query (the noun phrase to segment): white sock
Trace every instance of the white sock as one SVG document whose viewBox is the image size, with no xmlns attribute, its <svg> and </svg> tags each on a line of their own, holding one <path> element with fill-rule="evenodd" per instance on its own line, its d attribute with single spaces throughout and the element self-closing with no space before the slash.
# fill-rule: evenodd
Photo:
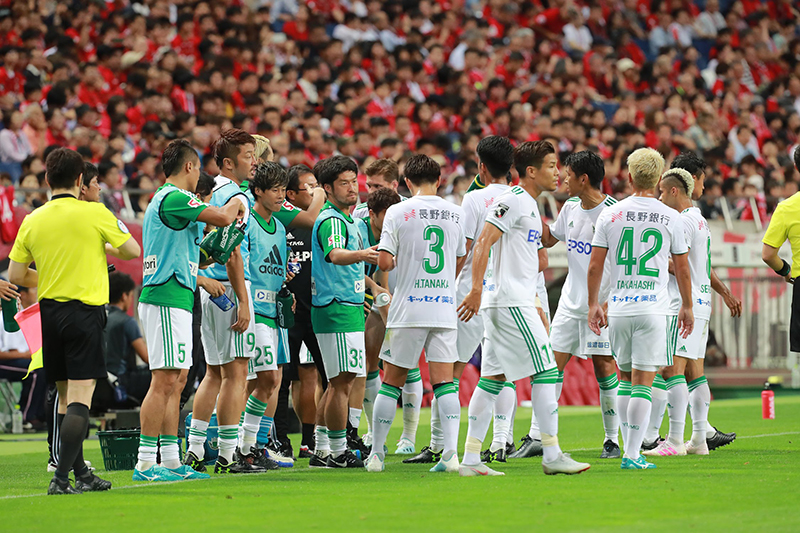
<svg viewBox="0 0 800 533">
<path fill-rule="evenodd" d="M 644 440 L 648 442 L 652 442 L 660 436 L 660 430 L 666 412 L 667 400 L 666 383 L 660 375 L 656 374 L 651 391 L 651 395 L 652 401 L 650 418 L 645 429 Z"/>
<path fill-rule="evenodd" d="M 682 445 L 684 441 L 686 414 L 689 399 L 689 395 L 685 377 L 682 375 L 677 375 L 667 380 L 667 385 L 669 424 L 669 429 L 668 442 L 672 445 Z"/>
<path fill-rule="evenodd" d="M 620 420 L 618 406 L 618 396 L 619 382 L 616 373 L 604 378 L 598 379 L 600 401 L 604 430 L 606 440 L 610 440 L 616 444 L 619 443 L 618 437 Z"/>
<path fill-rule="evenodd" d="M 434 453 L 438 453 L 442 451 L 444 446 L 444 439 L 441 422 L 439 417 L 438 400 L 434 395 L 431 405 L 431 435 L 430 448 Z"/>
<path fill-rule="evenodd" d="M 492 411 L 498 408 L 496 404 L 500 393 L 504 387 L 503 382 L 481 378 L 474 390 L 468 408 L 468 431 L 462 464 L 477 465 L 481 462 L 480 455 L 482 444 L 492 418 Z"/>
<path fill-rule="evenodd" d="M 368 424 L 370 433 L 371 432 L 374 403 L 381 386 L 380 374 L 379 370 L 369 374 L 368 374 L 366 382 L 363 406 L 363 410 L 365 415 L 365 419 Z"/>
<path fill-rule="evenodd" d="M 443 383 L 435 385 L 434 392 L 438 399 L 439 416 L 443 434 L 444 446 L 443 448 L 444 452 L 457 451 L 458 438 L 460 421 L 460 404 L 454 383 Z"/>
<path fill-rule="evenodd" d="M 315 454 L 320 457 L 324 458 L 330 455 L 331 449 L 326 426 L 321 426 L 317 425 L 315 428 Z"/>
<path fill-rule="evenodd" d="M 506 445 L 511 421 L 516 401 L 516 391 L 507 383 L 505 383 L 497 398 L 494 408 L 493 440 L 490 449 L 493 452 L 504 449 Z"/>
<path fill-rule="evenodd" d="M 161 435 L 159 438 L 159 443 L 161 459 L 161 466 L 168 469 L 178 469 L 181 465 L 180 454 L 177 436 L 171 435 Z"/>
<path fill-rule="evenodd" d="M 358 429 L 361 421 L 362 409 L 349 408 L 349 416 L 348 418 L 350 425 L 356 429 Z"/>
<path fill-rule="evenodd" d="M 630 459 L 635 460 L 639 458 L 641 445 L 643 441 L 647 423 L 650 418 L 651 404 L 650 395 L 651 397 L 650 387 L 643 385 L 634 385 L 631 390 L 631 396 L 627 411 L 628 429 L 628 438 L 624 441 L 625 455 Z"/>
<path fill-rule="evenodd" d="M 238 425 L 220 425 L 218 442 L 219 448 L 219 458 L 224 459 L 227 463 L 232 462 L 235 449 L 237 445 L 237 441 Z M 247 453 L 246 451 L 242 453 Z"/>
<path fill-rule="evenodd" d="M 630 400 L 631 389 L 632 387 L 630 381 L 619 381 L 617 404 L 617 409 L 620 419 L 620 429 L 622 438 L 624 443 L 627 443 L 628 439 L 628 408 Z"/>
<path fill-rule="evenodd" d="M 141 472 L 145 471 L 156 465 L 158 446 L 158 437 L 156 436 L 152 437 L 141 435 L 139 441 L 137 463 L 135 468 Z"/>
<path fill-rule="evenodd" d="M 561 453 L 557 438 L 558 432 L 558 402 L 556 398 L 556 382 L 558 378 L 558 372 L 556 368 L 535 375 L 532 380 L 532 402 L 534 412 L 540 426 L 543 450 L 543 462 L 551 462 L 557 459 Z"/>
<path fill-rule="evenodd" d="M 556 401 L 560 400 L 560 398 L 563 388 L 564 372 L 559 370 L 558 374 L 558 378 L 556 384 Z"/>
<path fill-rule="evenodd" d="M 531 423 L 528 435 L 533 439 L 536 440 L 541 440 L 541 434 L 535 412 L 536 411 L 532 410 L 531 415 Z"/>
<path fill-rule="evenodd" d="M 707 437 L 708 433 L 708 414 L 710 406 L 711 396 L 706 377 L 703 376 L 692 381 L 688 386 L 690 390 L 689 397 L 690 412 L 692 419 L 692 432 L 691 443 L 696 446 L 701 445 Z"/>
<path fill-rule="evenodd" d="M 192 417 L 189 433 L 187 440 L 188 446 L 187 452 L 192 452 L 197 458 L 202 460 L 204 457 L 204 445 L 206 441 L 209 422 L 193 418 Z"/>
<path fill-rule="evenodd" d="M 517 410 L 517 399 L 516 390 L 514 386 L 514 400 L 512 406 L 511 417 L 509 421 L 509 426 L 507 434 L 507 444 L 514 444 L 514 426 L 515 418 Z"/>
<path fill-rule="evenodd" d="M 401 437 L 407 439 L 413 443 L 415 442 L 418 425 L 423 394 L 423 384 L 420 378 L 411 382 L 407 381 L 402 389 L 403 427 L 403 431 Z M 411 373 L 409 373 L 409 379 L 411 379 Z"/>
<path fill-rule="evenodd" d="M 383 383 L 374 404 L 373 418 L 372 423 L 372 439 L 373 437 L 372 449 L 379 457 L 384 458 L 384 446 L 389 432 L 396 414 L 397 406 L 397 401 L 401 394 L 401 389 L 386 383 Z"/>
</svg>

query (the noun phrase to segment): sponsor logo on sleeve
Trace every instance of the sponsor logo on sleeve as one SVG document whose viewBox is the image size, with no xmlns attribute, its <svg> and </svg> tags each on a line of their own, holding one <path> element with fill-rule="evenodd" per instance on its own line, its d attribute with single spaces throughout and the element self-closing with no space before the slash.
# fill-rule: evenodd
<svg viewBox="0 0 800 533">
<path fill-rule="evenodd" d="M 506 204 L 500 203 L 495 207 L 494 212 L 494 217 L 498 219 L 502 219 L 506 214 L 508 212 L 509 208 Z"/>
</svg>

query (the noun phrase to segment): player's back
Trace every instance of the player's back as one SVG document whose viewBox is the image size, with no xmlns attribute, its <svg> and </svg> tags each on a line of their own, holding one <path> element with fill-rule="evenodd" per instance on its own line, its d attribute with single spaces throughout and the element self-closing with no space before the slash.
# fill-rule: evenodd
<svg viewBox="0 0 800 533">
<path fill-rule="evenodd" d="M 472 190 L 465 195 L 461 205 L 464 211 L 464 218 L 462 226 L 464 230 L 465 237 L 474 241 L 478 239 L 484 226 L 488 212 L 496 197 L 509 189 L 507 184 L 490 184 L 484 188 Z M 471 288 L 472 262 L 473 254 L 471 250 L 466 259 L 458 278 L 458 284 L 466 284 Z"/>
<path fill-rule="evenodd" d="M 457 324 L 455 278 L 456 258 L 465 254 L 465 240 L 461 224 L 464 212 L 461 208 L 437 196 L 423 195 L 389 207 L 385 216 L 379 249 L 391 253 L 395 258 L 397 276 L 393 302 L 389 311 L 387 327 L 436 327 L 455 328 Z"/>
<path fill-rule="evenodd" d="M 698 208 L 690 207 L 680 213 L 687 245 L 689 248 L 688 259 L 691 275 L 693 310 L 695 318 L 709 319 L 712 311 L 711 299 L 710 271 L 711 267 L 710 258 L 711 237 L 709 225 Z M 675 275 L 670 275 L 669 284 L 671 299 L 671 314 L 677 315 L 680 308 L 681 300 Z"/>
<path fill-rule="evenodd" d="M 593 246 L 607 248 L 610 265 L 610 288 L 608 314 L 614 316 L 664 315 L 669 314 L 668 266 L 670 255 L 686 253 L 687 249 L 679 213 L 652 197 L 631 196 L 604 210 L 598 218 Z"/>
</svg>

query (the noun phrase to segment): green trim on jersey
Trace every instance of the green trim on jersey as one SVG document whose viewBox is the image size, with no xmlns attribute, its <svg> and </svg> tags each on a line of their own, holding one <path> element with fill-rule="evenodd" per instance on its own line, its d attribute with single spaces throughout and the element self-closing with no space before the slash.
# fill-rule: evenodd
<svg viewBox="0 0 800 533">
<path fill-rule="evenodd" d="M 254 209 L 252 212 L 253 217 L 255 218 L 261 228 L 267 233 L 272 235 L 276 233 L 277 227 L 275 221 L 275 213 L 271 216 L 269 221 L 265 221 Z"/>
<path fill-rule="evenodd" d="M 165 283 L 158 285 L 152 285 L 143 287 L 139 298 L 140 302 L 163 307 L 172 307 L 192 311 L 194 302 L 194 294 L 192 290 L 180 284 L 174 273 Z"/>
<path fill-rule="evenodd" d="M 166 183 L 159 189 L 170 187 L 175 189 L 165 195 L 159 207 L 158 214 L 165 226 L 176 231 L 180 231 L 184 229 L 191 223 L 196 221 L 201 212 L 209 206 L 201 202 L 192 194 L 186 191 L 179 189 L 174 184 Z"/>
<path fill-rule="evenodd" d="M 275 319 L 264 316 L 256 313 L 255 316 L 255 322 L 258 324 L 264 324 L 274 329 L 278 329 L 278 325 Z"/>
<path fill-rule="evenodd" d="M 484 189 L 486 186 L 482 181 L 480 178 L 480 175 L 476 175 L 475 179 L 474 179 L 470 185 L 467 190 L 467 192 L 472 192 L 470 191 Z"/>
<path fill-rule="evenodd" d="M 517 185 L 516 186 L 512 186 L 510 189 L 513 193 L 517 195 L 521 195 L 526 192 L 521 186 Z"/>
<path fill-rule="evenodd" d="M 334 301 L 324 307 L 311 307 L 311 318 L 315 333 L 333 333 L 356 332 L 363 332 L 365 325 L 365 315 L 363 306 L 347 305 Z"/>
<path fill-rule="evenodd" d="M 369 216 L 363 217 L 360 219 L 366 224 L 367 228 L 367 234 L 369 245 L 369 247 L 379 244 L 379 239 L 376 239 L 372 230 Z"/>
</svg>

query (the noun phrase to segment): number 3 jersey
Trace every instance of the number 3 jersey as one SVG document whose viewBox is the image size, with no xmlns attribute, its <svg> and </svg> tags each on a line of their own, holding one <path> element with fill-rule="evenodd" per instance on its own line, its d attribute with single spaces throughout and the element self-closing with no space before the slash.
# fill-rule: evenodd
<svg viewBox="0 0 800 533">
<path fill-rule="evenodd" d="M 397 274 L 395 290 L 388 314 L 387 328 L 416 327 L 456 329 L 457 325 L 455 275 L 457 258 L 466 255 L 466 242 L 461 223 L 464 215 L 462 208 L 439 197 L 425 195 L 415 197 L 390 207 L 385 216 L 378 250 L 388 252 L 395 257 Z"/>
<path fill-rule="evenodd" d="M 683 226 L 686 243 L 689 249 L 688 261 L 690 266 L 693 304 L 693 313 L 696 319 L 710 319 L 712 309 L 711 302 L 710 269 L 711 269 L 710 258 L 711 237 L 708 224 L 698 208 L 690 207 L 680 213 Z M 671 298 L 670 314 L 677 315 L 681 305 L 681 299 L 675 275 L 669 275 L 669 287 Z"/>
<path fill-rule="evenodd" d="M 607 261 L 610 265 L 610 291 L 608 299 L 608 316 L 668 315 L 670 306 L 668 262 L 671 254 L 686 254 L 688 250 L 679 213 L 652 197 L 631 196 L 603 210 L 598 218 L 592 246 L 608 249 Z"/>
<path fill-rule="evenodd" d="M 597 219 L 606 207 L 614 206 L 618 201 L 607 195 L 602 202 L 592 209 L 586 210 L 582 207 L 580 198 L 570 198 L 563 206 L 554 224 L 550 225 L 550 231 L 553 236 L 567 245 L 568 272 L 558 304 L 558 312 L 572 318 L 585 319 L 588 315 L 588 301 L 587 276 Z M 606 301 L 608 293 L 609 264 L 606 260 L 600 294 L 600 303 Z"/>
</svg>

